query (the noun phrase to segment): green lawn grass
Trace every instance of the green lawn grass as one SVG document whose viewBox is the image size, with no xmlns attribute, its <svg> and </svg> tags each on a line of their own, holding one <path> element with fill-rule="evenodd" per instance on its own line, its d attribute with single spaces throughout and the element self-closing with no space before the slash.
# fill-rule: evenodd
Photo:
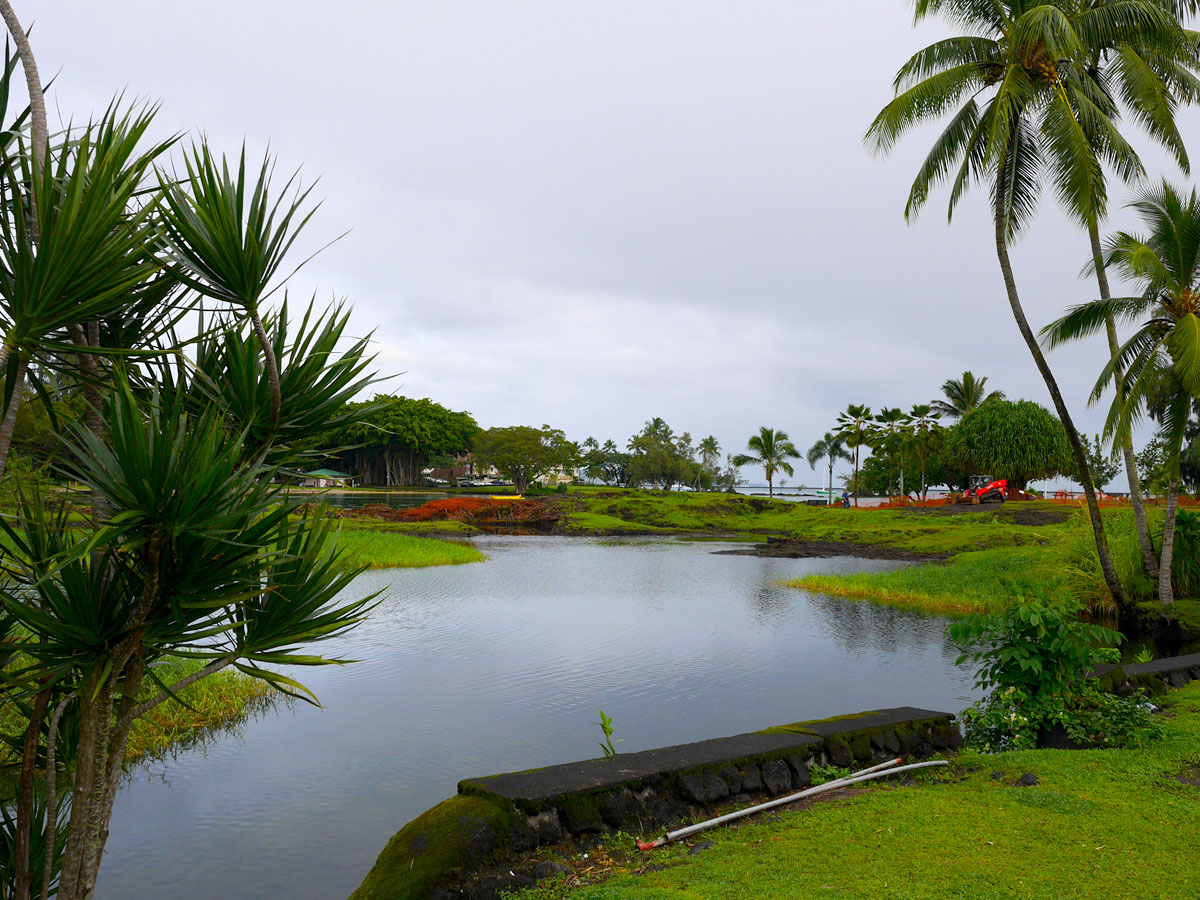
<svg viewBox="0 0 1200 900">
<path fill-rule="evenodd" d="M 485 555 L 469 544 L 414 536 L 393 530 L 355 528 L 342 528 L 337 540 L 337 548 L 342 551 L 341 563 L 349 569 L 364 566 L 372 568 L 412 568 L 480 562 L 486 559 Z"/>
<path fill-rule="evenodd" d="M 597 859 L 617 861 L 615 873 L 601 881 L 571 889 L 564 880 L 519 894 L 521 900 L 713 900 L 729 898 L 861 900 L 1111 900 L 1116 897 L 1179 900 L 1200 896 L 1200 869 L 1194 865 L 1200 822 L 1200 788 L 1175 780 L 1200 765 L 1200 682 L 1172 694 L 1165 739 L 1136 750 L 1032 751 L 985 756 L 966 752 L 951 765 L 909 787 L 882 785 L 781 814 L 778 819 L 715 829 L 688 841 L 712 840 L 713 847 L 690 857 L 686 845 L 639 855 L 627 835 L 608 838 L 604 847 L 569 861 L 580 872 Z M 1037 786 L 1018 787 L 1012 782 L 1028 771 L 1041 780 Z M 637 876 L 634 871 L 647 866 L 658 869 Z"/>
</svg>

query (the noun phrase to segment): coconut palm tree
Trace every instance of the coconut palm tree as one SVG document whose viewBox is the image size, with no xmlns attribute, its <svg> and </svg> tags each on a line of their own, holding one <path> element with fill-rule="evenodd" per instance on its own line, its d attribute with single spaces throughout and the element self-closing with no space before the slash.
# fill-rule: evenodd
<svg viewBox="0 0 1200 900">
<path fill-rule="evenodd" d="M 1165 181 L 1140 193 L 1131 203 L 1149 231 L 1144 237 L 1121 231 L 1109 242 L 1104 263 L 1143 287 L 1142 296 L 1094 301 L 1077 307 L 1042 332 L 1050 347 L 1107 329 L 1109 320 L 1139 323 L 1139 329 L 1122 345 L 1103 370 L 1091 397 L 1097 402 L 1111 382 L 1118 367 L 1124 367 L 1125 379 L 1111 406 L 1104 435 L 1122 443 L 1152 402 L 1157 408 L 1165 452 L 1165 466 L 1168 480 L 1166 513 L 1158 572 L 1158 590 L 1163 618 L 1173 619 L 1172 557 L 1183 444 L 1192 407 L 1200 396 L 1200 196 L 1195 189 L 1186 193 Z"/>
<path fill-rule="evenodd" d="M 808 450 L 806 458 L 811 468 L 815 470 L 816 464 L 823 459 L 827 459 L 828 465 L 828 482 L 827 505 L 833 505 L 832 485 L 833 481 L 833 468 L 837 460 L 852 461 L 852 456 L 845 448 L 845 438 L 832 432 L 826 432 L 823 437 L 815 442 Z"/>
<path fill-rule="evenodd" d="M 779 431 L 763 426 L 758 434 L 749 439 L 747 447 L 748 453 L 739 454 L 734 457 L 733 461 L 736 466 L 755 464 L 761 465 L 764 469 L 769 488 L 769 495 L 773 497 L 773 480 L 776 472 L 782 472 L 790 476 L 794 474 L 794 469 L 788 460 L 794 458 L 800 458 L 801 455 L 784 431 Z"/>
<path fill-rule="evenodd" d="M 944 39 L 917 53 L 901 68 L 894 82 L 897 97 L 883 109 L 867 131 L 866 141 L 877 152 L 886 155 L 911 128 L 953 113 L 921 167 L 910 192 L 905 217 L 915 219 L 934 188 L 950 180 L 950 215 L 969 187 L 986 182 L 991 195 L 996 252 L 1012 314 L 1064 426 L 1089 509 L 1101 568 L 1114 599 L 1123 603 L 1124 591 L 1112 562 L 1083 443 L 1022 307 L 1008 248 L 1031 221 L 1047 179 L 1070 215 L 1084 219 L 1098 210 L 1104 193 L 1103 163 L 1128 180 L 1141 174 L 1136 154 L 1116 128 L 1117 104 L 1099 87 L 1093 72 L 1099 59 L 1122 54 L 1122 48 L 1143 47 L 1173 78 L 1181 60 L 1196 51 L 1178 21 L 1179 4 L 1132 0 L 1118 4 L 1078 0 L 1048 3 L 1031 0 L 916 0 L 917 21 L 941 14 L 962 32 L 961 36 Z M 1143 96 L 1135 90 L 1124 98 L 1141 117 L 1149 116 Z M 1147 80 L 1132 78 L 1125 82 L 1134 90 Z"/>
<path fill-rule="evenodd" d="M 889 470 L 887 488 L 890 498 L 897 457 L 900 456 L 900 476 L 899 487 L 900 493 L 904 495 L 903 444 L 907 429 L 908 419 L 902 409 L 885 407 L 874 417 L 870 434 L 870 441 L 873 447 L 887 454 Z"/>
<path fill-rule="evenodd" d="M 1100 96 L 1108 99 L 1110 109 L 1118 105 L 1173 157 L 1185 174 L 1191 165 L 1174 117 L 1179 102 L 1194 102 L 1200 95 L 1200 83 L 1195 76 L 1198 60 L 1191 34 L 1181 42 L 1172 37 L 1139 32 L 1130 39 L 1109 45 L 1102 41 L 1091 47 L 1091 64 L 1086 70 Z M 1069 215 L 1088 232 L 1091 258 L 1086 270 L 1095 275 L 1101 301 L 1112 297 L 1102 253 L 1100 227 L 1107 214 L 1107 197 L 1103 167 L 1094 165 L 1095 177 L 1089 181 L 1090 190 L 1079 192 L 1067 206 Z M 1127 438 L 1120 444 L 1144 566 L 1149 577 L 1157 577 L 1158 562 L 1149 530 L 1132 441 Z M 1103 127 L 1097 129 L 1089 116 L 1077 117 L 1097 160 L 1106 160 L 1124 179 L 1145 174 L 1139 158 L 1110 143 Z M 1076 17 L 1092 8 L 1120 13 L 1125 8 L 1123 0 L 1094 0 L 1071 8 Z M 1181 2 L 1161 2 L 1157 3 L 1178 20 L 1200 7 L 1194 0 Z M 1119 342 L 1115 320 L 1106 321 L 1105 332 L 1110 358 L 1118 355 Z M 1117 365 L 1113 371 L 1114 388 L 1120 394 L 1124 377 L 1123 366 Z"/>
<path fill-rule="evenodd" d="M 850 404 L 846 411 L 839 414 L 837 421 L 837 435 L 842 438 L 847 448 L 853 451 L 854 473 L 854 505 L 858 507 L 858 492 L 860 461 L 860 448 L 868 443 L 872 420 L 872 412 L 870 407 L 864 405 Z"/>
<path fill-rule="evenodd" d="M 958 420 L 986 401 L 993 399 L 1004 399 L 1004 393 L 998 390 L 986 392 L 987 376 L 977 378 L 971 371 L 965 371 L 959 379 L 947 379 L 941 389 L 946 401 L 936 400 L 930 404 L 931 408 L 939 414 Z"/>
<path fill-rule="evenodd" d="M 924 500 L 927 496 L 926 471 L 926 465 L 931 443 L 936 434 L 940 431 L 939 414 L 933 411 L 933 404 L 916 404 L 911 408 L 908 417 L 914 445 L 921 463 L 921 484 L 920 497 Z"/>
</svg>

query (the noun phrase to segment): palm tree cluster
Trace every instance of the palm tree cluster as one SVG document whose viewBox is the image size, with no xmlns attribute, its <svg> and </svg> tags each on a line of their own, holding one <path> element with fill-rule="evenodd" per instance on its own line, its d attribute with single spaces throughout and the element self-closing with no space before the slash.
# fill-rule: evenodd
<svg viewBox="0 0 1200 900">
<path fill-rule="evenodd" d="M 828 433 L 809 450 L 810 466 L 824 456 L 829 456 L 830 487 L 832 495 L 832 469 L 835 455 L 854 464 L 853 484 L 855 489 L 854 503 L 857 507 L 861 448 L 865 446 L 884 455 L 889 465 L 888 483 L 889 492 L 894 481 L 895 467 L 899 465 L 899 491 L 904 496 L 906 450 L 916 450 L 921 473 L 920 496 L 927 495 L 926 466 L 932 442 L 940 430 L 941 413 L 935 411 L 932 404 L 914 404 L 907 414 L 900 408 L 884 408 L 874 415 L 869 406 L 852 404 L 838 417 L 836 431 Z M 837 450 L 831 450 L 831 441 Z M 847 454 L 846 447 L 854 452 Z"/>
<path fill-rule="evenodd" d="M 716 487 L 725 487 L 729 480 L 727 472 L 723 473 L 720 466 L 721 447 L 716 437 L 710 434 L 696 443 L 689 432 L 678 433 L 660 416 L 646 421 L 641 431 L 629 438 L 623 452 L 611 438 L 602 444 L 593 437 L 589 437 L 579 445 L 578 461 L 586 478 L 606 484 L 626 486 L 652 485 L 668 491 L 679 484 L 691 490 L 710 490 Z"/>
<path fill-rule="evenodd" d="M 1171 302 L 1156 301 L 1155 314 L 1134 338 L 1120 344 L 1115 321 L 1143 317 L 1147 309 L 1112 303 L 1107 271 L 1110 265 L 1160 295 L 1171 290 L 1165 278 L 1132 243 L 1118 241 L 1105 254 L 1100 231 L 1108 213 L 1108 176 L 1130 185 L 1145 178 L 1145 167 L 1121 126 L 1131 119 L 1187 172 L 1189 160 L 1175 117 L 1178 107 L 1200 98 L 1198 38 L 1182 21 L 1197 12 L 1196 0 L 915 0 L 916 21 L 939 16 L 961 31 L 918 52 L 900 68 L 893 85 L 895 95 L 869 127 L 865 140 L 876 153 L 887 154 L 907 132 L 930 121 L 948 119 L 912 183 L 905 214 L 911 220 L 919 214 L 935 188 L 948 184 L 950 217 L 970 187 L 985 185 L 991 202 L 995 249 L 1011 312 L 1067 434 L 1076 466 L 1075 478 L 1084 488 L 1101 568 L 1114 601 L 1125 603 L 1125 592 L 1113 564 L 1088 463 L 1087 451 L 1022 304 L 1008 248 L 1031 223 L 1045 187 L 1050 187 L 1067 215 L 1087 233 L 1099 300 L 1057 331 L 1052 341 L 1104 331 L 1110 358 L 1098 387 L 1116 395 L 1105 436 L 1125 459 L 1145 565 L 1162 579 L 1162 561 L 1156 559 L 1139 490 L 1129 431 L 1150 392 L 1194 390 L 1187 339 L 1162 336 L 1168 320 L 1185 334 L 1195 314 L 1189 295 L 1176 292 Z M 1169 531 L 1164 535 L 1163 556 L 1170 556 Z M 1170 588 L 1159 587 L 1167 610 Z"/>
</svg>

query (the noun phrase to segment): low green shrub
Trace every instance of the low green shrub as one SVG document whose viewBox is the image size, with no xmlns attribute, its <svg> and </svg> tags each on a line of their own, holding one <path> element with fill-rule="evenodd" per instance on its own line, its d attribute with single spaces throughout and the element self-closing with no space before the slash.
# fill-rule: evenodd
<svg viewBox="0 0 1200 900">
<path fill-rule="evenodd" d="M 1122 698 L 1104 693 L 1092 673 L 1097 664 L 1117 661 L 1118 653 L 1113 647 L 1120 639 L 1118 632 L 1080 620 L 1081 604 L 1076 600 L 1053 601 L 1037 596 L 1019 597 L 1001 616 L 975 615 L 952 624 L 947 632 L 963 651 L 956 663 L 971 661 L 977 664 L 976 685 L 989 694 L 963 714 L 966 745 L 987 752 L 1034 748 L 1046 732 L 1060 725 L 1072 741 L 1081 746 L 1099 747 L 1130 746 L 1155 736 L 1160 728 L 1142 694 Z"/>
</svg>

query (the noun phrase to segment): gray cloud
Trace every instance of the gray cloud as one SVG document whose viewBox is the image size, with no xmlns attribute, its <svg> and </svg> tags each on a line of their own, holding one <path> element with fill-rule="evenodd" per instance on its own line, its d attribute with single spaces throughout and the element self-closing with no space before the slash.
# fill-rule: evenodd
<svg viewBox="0 0 1200 900">
<path fill-rule="evenodd" d="M 218 146 L 276 150 L 284 169 L 302 164 L 327 199 L 308 239 L 313 248 L 352 228 L 294 280 L 293 293 L 347 294 L 361 332 L 374 330 L 390 387 L 470 410 L 486 425 L 551 422 L 576 437 L 624 438 L 653 415 L 698 435 L 713 432 L 732 450 L 762 423 L 784 428 L 806 446 L 848 402 L 901 406 L 931 398 L 943 380 L 969 367 L 1012 395 L 1048 401 L 1008 312 L 993 253 L 984 195 L 969 197 L 953 227 L 946 228 L 941 196 L 913 228 L 901 218 L 907 186 L 933 133 L 915 133 L 886 161 L 873 160 L 859 142 L 866 126 L 889 97 L 891 76 L 907 55 L 942 35 L 935 25 L 912 30 L 909 6 L 896 0 L 826 6 L 754 0 L 737 4 L 710 2 L 347 2 L 331 15 L 327 3 L 219 0 L 200 6 L 117 0 L 107 4 L 62 3 L 18 10 L 36 21 L 34 44 L 44 72 L 61 71 L 52 96 L 63 116 L 79 119 L 104 106 L 115 92 L 161 100 L 162 133 L 204 130 Z M 1041 324 L 1092 293 L 1076 276 L 1087 251 L 1085 239 L 1048 202 L 1038 223 L 1014 255 L 1031 320 Z M 1098 430 L 1102 416 L 1083 405 L 1104 353 L 1098 344 L 1059 352 L 1052 360 L 1084 428 Z M 1196 114 L 1186 112 L 1184 134 L 1197 134 Z"/>
</svg>

